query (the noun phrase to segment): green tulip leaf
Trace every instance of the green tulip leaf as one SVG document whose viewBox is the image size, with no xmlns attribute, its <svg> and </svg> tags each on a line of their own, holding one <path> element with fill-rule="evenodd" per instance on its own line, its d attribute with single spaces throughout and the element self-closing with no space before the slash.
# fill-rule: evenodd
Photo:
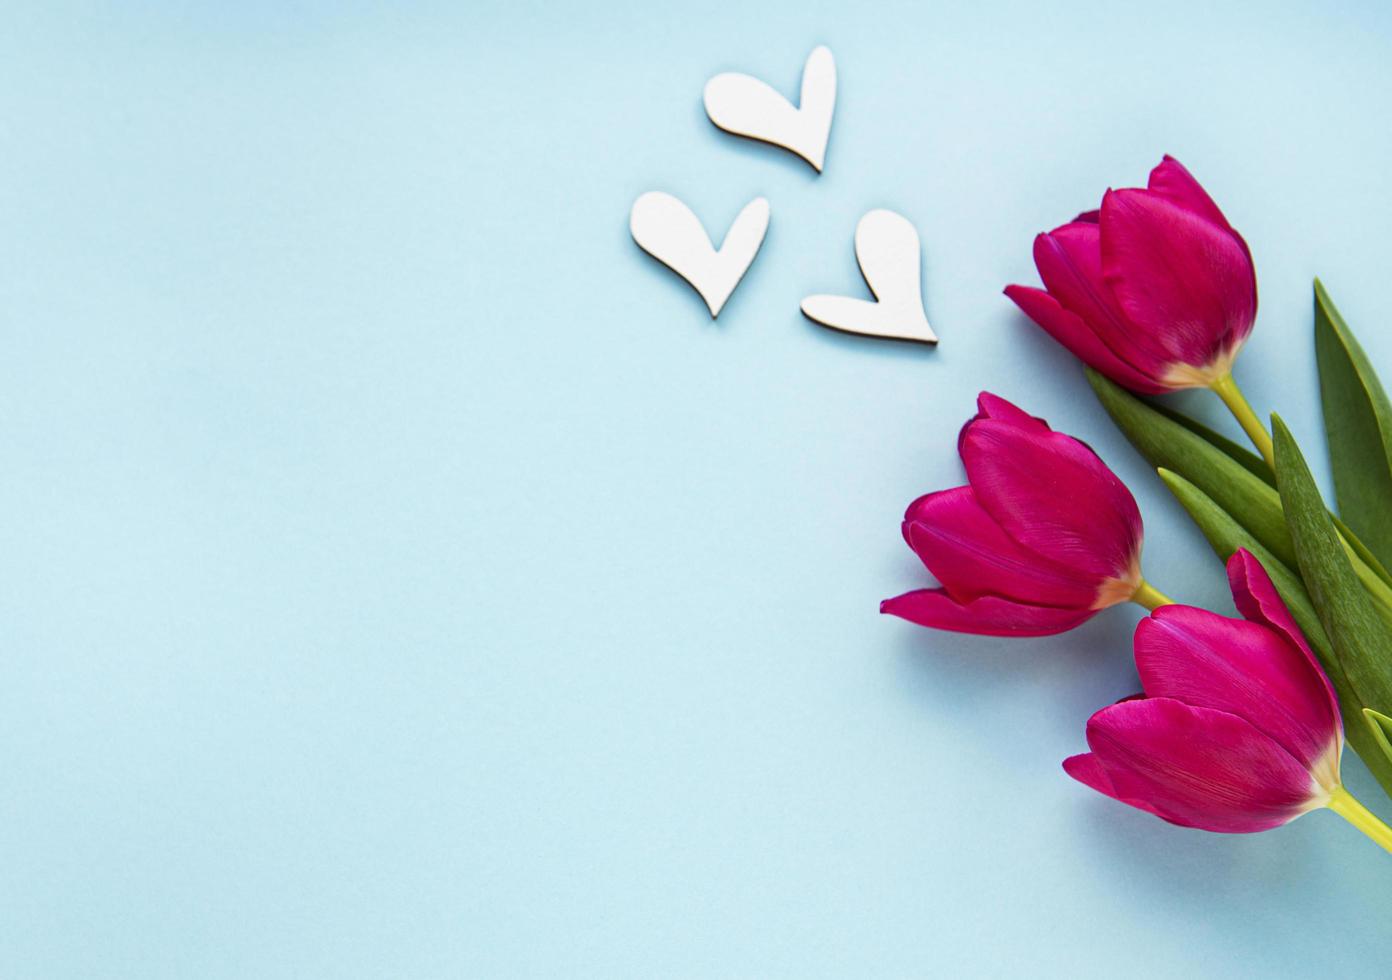
<svg viewBox="0 0 1392 980">
<path fill-rule="evenodd" d="M 1100 402 L 1136 449 L 1155 467 L 1167 469 L 1184 477 L 1229 514 L 1243 514 L 1243 525 L 1266 549 L 1292 568 L 1297 562 L 1271 472 L 1259 457 L 1200 424 L 1166 408 L 1140 399 L 1090 368 L 1087 377 Z M 1354 567 L 1372 589 L 1384 591 L 1387 604 L 1392 614 L 1392 576 L 1367 546 L 1337 518 L 1333 518 L 1341 535 L 1359 560 Z"/>
<path fill-rule="evenodd" d="M 1314 283 L 1315 341 L 1322 405 L 1339 514 L 1385 564 L 1392 560 L 1392 520 L 1388 520 L 1388 505 L 1392 498 L 1392 405 L 1366 355 L 1318 280 Z"/>
<path fill-rule="evenodd" d="M 1245 548 L 1263 565 L 1296 621 L 1332 678 L 1337 673 L 1342 678 L 1342 671 L 1299 574 L 1273 555 L 1245 528 L 1198 488 L 1178 474 L 1162 469 L 1159 474 L 1164 483 L 1193 519 L 1219 558 L 1226 563 L 1237 550 Z"/>
<path fill-rule="evenodd" d="M 1086 375 L 1101 403 L 1133 445 L 1151 465 L 1171 471 L 1185 478 L 1228 514 L 1243 514 L 1243 526 L 1269 551 L 1290 567 L 1295 564 L 1295 555 L 1282 512 L 1280 498 L 1274 486 L 1195 430 L 1208 431 L 1194 423 L 1177 421 L 1173 413 L 1164 413 L 1089 368 Z"/>
<path fill-rule="evenodd" d="M 1392 575 L 1381 562 L 1339 517 L 1331 513 L 1331 519 L 1340 536 L 1350 547 L 1353 552 L 1363 564 L 1370 571 L 1385 584 L 1392 586 Z M 1364 574 L 1360 568 L 1360 575 Z"/>
<path fill-rule="evenodd" d="M 1141 403 L 1166 418 L 1189 430 L 1242 466 L 1263 482 L 1275 488 L 1274 475 L 1261 456 L 1193 419 L 1158 402 L 1141 400 Z"/>
<path fill-rule="evenodd" d="M 1392 710 L 1392 638 L 1386 619 L 1378 612 L 1339 537 L 1307 465 L 1291 433 L 1278 416 L 1272 416 L 1277 479 L 1297 557 L 1298 566 L 1311 599 L 1351 687 L 1364 706 Z"/>
<path fill-rule="evenodd" d="M 1387 760 L 1392 763 L 1392 718 L 1370 708 L 1364 708 L 1362 712 L 1373 734 L 1373 738 Z"/>
<path fill-rule="evenodd" d="M 1275 476 L 1264 460 L 1257 454 L 1196 421 L 1160 403 L 1142 401 L 1141 403 L 1200 437 L 1267 484 L 1275 488 Z M 1392 585 L 1392 575 L 1372 552 L 1337 515 L 1331 514 L 1338 531 L 1364 564 L 1385 583 Z"/>
</svg>

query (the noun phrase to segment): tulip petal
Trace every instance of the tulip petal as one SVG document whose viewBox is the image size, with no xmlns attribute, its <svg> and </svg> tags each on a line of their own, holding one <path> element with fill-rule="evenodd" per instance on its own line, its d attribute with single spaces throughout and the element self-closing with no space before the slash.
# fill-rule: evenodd
<svg viewBox="0 0 1392 980">
<path fill-rule="evenodd" d="M 1209 219 L 1233 236 L 1250 263 L 1251 259 L 1250 249 L 1244 239 L 1231 225 L 1213 200 L 1183 165 L 1171 156 L 1165 154 L 1161 163 L 1151 171 L 1148 182 L 1148 189 L 1199 215 Z"/>
<path fill-rule="evenodd" d="M 1162 378 L 1174 359 L 1166 353 L 1158 355 L 1155 343 L 1137 342 L 1138 338 L 1147 339 L 1147 332 L 1128 322 L 1126 315 L 1105 279 L 1102 258 L 1100 212 L 1096 221 L 1075 220 L 1035 239 L 1033 253 L 1037 268 L 1047 290 L 1065 308 L 1079 315 L 1104 345 L 1123 361 L 1150 378 Z"/>
<path fill-rule="evenodd" d="M 1159 194 L 1130 189 L 1107 192 L 1103 200 L 1100 229 L 1103 276 L 1124 312 L 1123 325 L 1128 342 L 1157 359 L 1203 367 L 1240 344 L 1250 332 L 1256 313 L 1255 277 L 1249 256 L 1230 232 Z"/>
<path fill-rule="evenodd" d="M 911 525 L 918 520 L 920 515 L 931 512 L 932 505 L 932 498 L 950 491 L 934 491 L 916 498 L 907 508 L 901 526 L 901 531 L 906 543 L 912 547 L 908 532 Z"/>
<path fill-rule="evenodd" d="M 944 589 L 925 589 L 910 592 L 882 602 L 879 611 L 905 619 L 916 624 L 951 631 L 984 635 L 1025 637 L 1050 635 L 1068 631 L 1092 617 L 1093 611 L 1027 605 L 992 596 L 981 597 L 964 604 L 955 602 Z"/>
<path fill-rule="evenodd" d="M 973 423 L 962 444 L 964 466 L 978 502 L 1007 533 L 1027 548 L 1066 567 L 1091 574 L 1099 581 L 1110 578 L 1130 578 L 1140 551 L 1143 525 L 1134 498 L 1112 471 L 1087 447 L 1066 434 L 1051 432 L 1041 436 L 1003 422 L 989 419 Z"/>
<path fill-rule="evenodd" d="M 1117 704 L 1098 711 L 1087 723 L 1087 742 L 1119 799 L 1143 801 L 1145 807 L 1174 823 L 1216 832 L 1245 833 L 1271 829 L 1291 820 L 1322 802 L 1323 794 L 1310 775 L 1289 753 L 1246 721 L 1234 715 L 1165 698 L 1150 698 Z"/>
<path fill-rule="evenodd" d="M 1156 355 L 1154 344 L 1135 343 L 1137 329 L 1126 320 L 1126 315 L 1105 280 L 1101 249 L 1099 221 L 1075 220 L 1035 239 L 1033 253 L 1037 268 L 1047 290 L 1064 308 L 1080 316 L 1098 338 L 1116 357 L 1150 378 L 1161 378 L 1174 358 Z"/>
<path fill-rule="evenodd" d="M 1264 567 L 1247 549 L 1241 548 L 1232 555 L 1226 566 L 1231 590 L 1237 610 L 1248 620 L 1260 623 L 1284 635 L 1303 654 L 1313 679 L 1307 685 L 1320 691 L 1323 703 L 1327 705 L 1342 745 L 1342 722 L 1337 697 L 1331 683 Z"/>
<path fill-rule="evenodd" d="M 911 506 L 903 527 L 907 542 L 939 582 L 960 602 L 990 594 L 1040 605 L 1088 609 L 1097 597 L 1096 581 L 1087 576 L 1081 576 L 1024 548 L 1002 530 L 977 501 L 970 487 L 960 487 L 924 496 Z"/>
<path fill-rule="evenodd" d="M 976 419 L 993 419 L 1010 422 L 1029 430 L 1041 433 L 1052 431 L 1045 420 L 1032 415 L 1005 399 L 992 393 L 983 391 L 979 393 L 977 399 L 978 413 Z"/>
<path fill-rule="evenodd" d="M 960 456 L 962 442 L 968 429 L 975 422 L 982 419 L 992 418 L 1013 423 L 1041 434 L 1052 431 L 1045 420 L 1031 415 L 1007 400 L 992 393 L 983 391 L 979 393 L 977 400 L 978 413 L 959 430 L 958 451 Z"/>
<path fill-rule="evenodd" d="M 1076 780 L 1106 796 L 1165 819 L 1164 815 L 1143 800 L 1137 799 L 1125 799 L 1119 796 L 1111 780 L 1095 754 L 1086 753 L 1070 757 L 1064 760 L 1063 767 L 1066 773 Z"/>
<path fill-rule="evenodd" d="M 1147 186 L 1149 190 L 1206 219 L 1231 233 L 1235 233 L 1217 205 L 1187 169 L 1179 161 L 1166 154 L 1160 163 L 1150 173 Z"/>
<path fill-rule="evenodd" d="M 1146 375 L 1114 353 L 1078 315 L 1063 308 L 1056 299 L 1043 290 L 1012 284 L 1004 292 L 1024 313 L 1058 342 L 1086 364 L 1128 389 L 1143 394 L 1162 394 L 1172 389 Z"/>
<path fill-rule="evenodd" d="M 1077 314 L 1104 339 L 1125 333 L 1124 313 L 1103 279 L 1099 223 L 1074 221 L 1059 227 L 1049 233 L 1037 235 L 1033 245 L 1033 257 L 1046 290 L 1065 308 Z"/>
<path fill-rule="evenodd" d="M 1190 705 L 1224 711 L 1244 719 L 1279 744 L 1308 770 L 1317 767 L 1337 744 L 1338 717 L 1332 712 L 1320 679 L 1310 669 L 1306 654 L 1279 632 L 1261 624 L 1234 619 L 1189 606 L 1171 605 L 1156 610 L 1139 624 L 1135 636 L 1135 661 L 1146 694 L 1151 697 L 1172 698 Z"/>
</svg>

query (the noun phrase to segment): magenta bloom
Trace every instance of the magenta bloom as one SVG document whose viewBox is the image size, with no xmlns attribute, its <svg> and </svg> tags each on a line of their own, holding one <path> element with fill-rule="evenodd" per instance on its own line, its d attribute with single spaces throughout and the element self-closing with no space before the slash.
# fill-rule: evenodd
<svg viewBox="0 0 1392 980">
<path fill-rule="evenodd" d="M 906 541 L 943 587 L 913 591 L 883 602 L 880 610 L 928 627 L 989 635 L 1037 636 L 1062 632 L 1080 624 L 1103 608 L 1130 599 L 1141 584 L 1139 559 L 1144 531 L 1134 498 L 1111 470 L 1085 445 L 996 396 L 983 392 L 978 399 L 979 414 L 963 428 L 958 444 L 970 485 L 925 495 L 909 505 L 902 527 Z"/>
<path fill-rule="evenodd" d="M 1333 689 L 1262 566 L 1244 549 L 1229 559 L 1228 574 L 1234 598 L 1246 621 L 1176 604 L 1157 609 L 1137 628 L 1133 650 L 1145 695 L 1101 709 L 1086 724 L 1090 753 L 1066 759 L 1063 767 L 1073 777 L 1104 794 L 1177 824 L 1217 832 L 1248 833 L 1274 828 L 1327 803 L 1339 792 L 1343 728 Z"/>
<path fill-rule="evenodd" d="M 1252 330 L 1257 308 L 1256 279 L 1248 246 L 1199 184 L 1179 162 L 1167 156 L 1150 174 L 1147 189 L 1107 190 L 1099 211 L 1084 212 L 1071 222 L 1035 238 L 1033 256 L 1045 290 L 1011 284 L 1004 292 L 1033 320 L 1081 360 L 1128 389 L 1149 394 L 1210 385 L 1228 375 L 1237 352 Z"/>
</svg>

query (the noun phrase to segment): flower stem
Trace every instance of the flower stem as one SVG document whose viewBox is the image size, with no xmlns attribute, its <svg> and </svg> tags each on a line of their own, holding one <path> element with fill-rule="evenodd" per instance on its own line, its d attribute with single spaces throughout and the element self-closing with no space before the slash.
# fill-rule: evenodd
<svg viewBox="0 0 1392 980">
<path fill-rule="evenodd" d="M 1392 853 L 1392 829 L 1364 806 L 1340 785 L 1331 795 L 1327 807 L 1337 813 L 1390 853 Z"/>
<path fill-rule="evenodd" d="M 1225 404 L 1258 450 L 1269 467 L 1274 471 L 1274 451 L 1271 437 L 1241 391 L 1230 372 L 1209 386 Z"/>
<path fill-rule="evenodd" d="M 1157 589 L 1152 586 L 1143 578 L 1132 595 L 1130 600 L 1152 611 L 1162 606 L 1175 604 L 1173 600 Z"/>
</svg>

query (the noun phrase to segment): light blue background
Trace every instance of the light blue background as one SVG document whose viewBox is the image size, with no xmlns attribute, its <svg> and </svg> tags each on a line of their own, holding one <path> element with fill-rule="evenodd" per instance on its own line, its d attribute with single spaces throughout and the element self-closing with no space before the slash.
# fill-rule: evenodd
<svg viewBox="0 0 1392 980">
<path fill-rule="evenodd" d="M 1091 711 L 1135 689 L 1128 608 L 1054 640 L 1012 642 L 934 634 L 877 615 L 877 600 L 929 581 L 898 537 L 901 508 L 918 493 L 961 481 L 953 440 L 979 388 L 997 390 L 1092 443 L 1134 487 L 1148 523 L 1148 574 L 1176 597 L 1228 609 L 1220 569 L 1165 491 L 1098 411 L 1075 365 L 1012 310 L 1000 287 L 1034 280 L 1029 240 L 1174 152 L 1200 176 L 1251 242 L 1261 275 L 1262 317 L 1238 372 L 1258 408 L 1278 407 L 1319 459 L 1309 282 L 1321 273 L 1377 362 L 1392 371 L 1385 291 L 1392 262 L 1391 14 L 1375 5 L 884 3 L 338 5 L 265 3 L 5 3 L 0 45 L 0 975 L 7 977 L 258 977 L 1377 976 L 1392 952 L 1392 860 L 1327 812 L 1266 835 L 1237 838 L 1180 830 L 1092 795 L 1060 773 Z M 937 351 L 836 336 L 801 319 L 804 294 L 862 290 L 850 247 L 856 218 L 877 205 L 901 210 L 920 228 Z M 628 205 L 649 188 L 676 192 L 717 236 L 755 194 L 773 203 L 768 242 L 716 325 L 694 295 L 628 239 Z M 714 130 L 699 107 L 706 77 L 745 69 L 790 94 L 815 43 L 835 51 L 841 83 L 826 172 Z M 1231 429 L 1204 397 L 1179 400 Z M 1377 793 L 1355 760 L 1352 787 Z"/>
</svg>

